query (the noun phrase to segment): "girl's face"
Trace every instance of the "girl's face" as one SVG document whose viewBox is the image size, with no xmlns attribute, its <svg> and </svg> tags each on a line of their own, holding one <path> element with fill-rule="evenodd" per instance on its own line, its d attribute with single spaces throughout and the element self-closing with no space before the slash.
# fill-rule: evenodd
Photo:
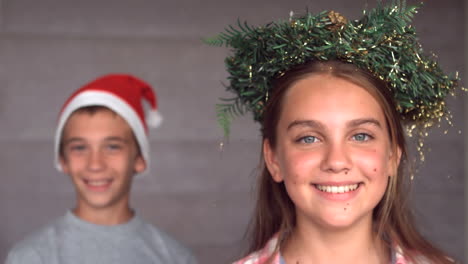
<svg viewBox="0 0 468 264">
<path fill-rule="evenodd" d="M 400 151 L 392 152 L 385 116 L 380 106 L 373 96 L 363 88 L 344 79 L 322 74 L 310 76 L 297 82 L 287 91 L 283 100 L 283 106 L 277 128 L 276 146 L 273 150 L 268 141 L 264 141 L 264 155 L 267 166 L 275 182 L 284 182 L 288 194 L 295 205 L 297 222 L 310 222 L 321 230 L 328 229 L 346 228 L 362 223 L 368 225 L 372 220 L 372 211 L 384 195 L 390 175 L 395 176 Z"/>
</svg>

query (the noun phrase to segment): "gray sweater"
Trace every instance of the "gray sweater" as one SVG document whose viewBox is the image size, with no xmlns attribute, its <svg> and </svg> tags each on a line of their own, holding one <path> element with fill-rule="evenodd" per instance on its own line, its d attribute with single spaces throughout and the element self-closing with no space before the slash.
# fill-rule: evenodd
<svg viewBox="0 0 468 264">
<path fill-rule="evenodd" d="M 50 225 L 15 245 L 8 255 L 6 264 L 116 264 L 127 264 L 131 263 L 140 264 L 192 264 L 197 262 L 187 249 L 157 228 L 145 222 L 136 215 L 128 223 L 112 226 L 97 225 L 81 220 L 69 211 L 66 215 L 58 219 Z"/>
</svg>

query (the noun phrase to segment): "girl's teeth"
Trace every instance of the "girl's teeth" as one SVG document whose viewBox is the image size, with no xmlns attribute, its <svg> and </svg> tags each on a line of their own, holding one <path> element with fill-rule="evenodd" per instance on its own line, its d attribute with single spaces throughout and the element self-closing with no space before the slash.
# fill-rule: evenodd
<svg viewBox="0 0 468 264">
<path fill-rule="evenodd" d="M 338 186 L 331 186 L 319 185 L 317 184 L 313 186 L 317 187 L 316 188 L 323 192 L 332 193 L 344 193 L 356 190 L 359 186 L 359 184 L 346 185 Z"/>
</svg>

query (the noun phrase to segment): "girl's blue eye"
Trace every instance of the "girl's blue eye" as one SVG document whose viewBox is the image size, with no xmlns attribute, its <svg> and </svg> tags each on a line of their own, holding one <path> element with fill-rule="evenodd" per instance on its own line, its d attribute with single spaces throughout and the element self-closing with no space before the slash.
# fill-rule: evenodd
<svg viewBox="0 0 468 264">
<path fill-rule="evenodd" d="M 354 140 L 359 141 L 367 141 L 371 139 L 371 136 L 367 134 L 363 133 L 360 133 L 353 136 L 353 138 Z"/>
<path fill-rule="evenodd" d="M 300 142 L 308 144 L 314 143 L 318 141 L 317 137 L 311 136 L 307 136 L 300 138 Z"/>
</svg>

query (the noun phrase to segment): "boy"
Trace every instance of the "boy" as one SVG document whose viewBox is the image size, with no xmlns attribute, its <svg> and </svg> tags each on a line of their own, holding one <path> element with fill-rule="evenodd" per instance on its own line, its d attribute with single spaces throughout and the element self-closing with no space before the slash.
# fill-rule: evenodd
<svg viewBox="0 0 468 264">
<path fill-rule="evenodd" d="M 16 245 L 10 252 L 7 258 L 6 264 L 27 263 L 67 264 L 76 263 L 110 263 L 114 264 L 125 263 L 196 263 L 195 259 L 186 249 L 160 230 L 139 218 L 130 207 L 129 202 L 130 189 L 134 175 L 145 171 L 149 163 L 149 147 L 147 135 L 148 125 L 156 126 L 159 121 L 155 96 L 150 86 L 135 77 L 128 75 L 107 75 L 96 80 L 78 90 L 65 102 L 60 115 L 55 138 L 55 160 L 57 168 L 70 176 L 76 190 L 76 207 L 43 229 Z M 144 101 L 151 109 L 145 116 Z"/>
</svg>

